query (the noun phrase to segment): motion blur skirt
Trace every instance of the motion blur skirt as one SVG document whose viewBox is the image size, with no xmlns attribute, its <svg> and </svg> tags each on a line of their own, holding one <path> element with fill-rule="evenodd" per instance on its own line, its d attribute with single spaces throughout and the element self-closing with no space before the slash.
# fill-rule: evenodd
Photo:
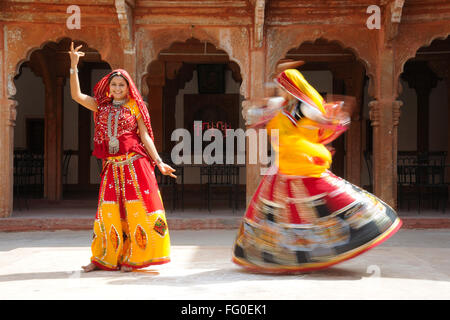
<svg viewBox="0 0 450 320">
<path fill-rule="evenodd" d="M 325 268 L 352 258 L 376 246 L 391 236 L 400 228 L 402 223 L 393 209 L 375 196 L 328 172 L 324 173 L 320 178 L 292 176 L 277 172 L 263 178 L 250 203 L 239 230 L 233 249 L 233 262 L 252 271 L 272 273 L 288 273 L 309 271 Z"/>
<path fill-rule="evenodd" d="M 122 156 L 108 158 L 103 168 L 97 213 L 94 225 L 94 234 L 91 247 L 92 253 L 91 262 L 103 269 L 110 270 L 118 270 L 122 265 L 134 268 L 141 268 L 156 264 L 162 264 L 170 261 L 170 239 L 163 205 L 153 169 L 147 159 L 135 153 Z"/>
</svg>

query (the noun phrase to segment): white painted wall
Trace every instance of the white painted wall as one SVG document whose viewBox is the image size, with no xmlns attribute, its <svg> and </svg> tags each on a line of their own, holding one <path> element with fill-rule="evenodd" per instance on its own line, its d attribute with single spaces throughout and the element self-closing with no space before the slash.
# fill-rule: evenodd
<svg viewBox="0 0 450 320">
<path fill-rule="evenodd" d="M 184 88 L 179 91 L 176 98 L 175 115 L 175 122 L 176 128 L 184 128 L 184 94 L 198 94 L 198 75 L 196 70 L 194 70 L 192 79 L 186 83 Z M 232 73 L 230 70 L 226 70 L 225 75 L 225 94 L 240 94 L 240 83 L 236 82 L 232 77 Z M 186 167 L 184 170 L 184 180 L 185 184 L 196 184 L 200 183 L 200 169 L 197 167 Z M 246 178 L 245 168 L 240 168 L 240 184 L 245 184 Z M 241 112 L 241 108 L 239 108 L 239 128 L 245 129 L 244 121 Z M 241 95 L 240 106 L 243 99 Z"/>
<path fill-rule="evenodd" d="M 429 151 L 448 151 L 448 108 L 447 85 L 444 79 L 437 83 L 436 88 L 432 89 L 430 96 L 429 105 Z M 406 82 L 402 81 L 403 91 L 398 99 L 404 102 L 401 108 L 401 115 L 398 130 L 398 149 L 401 151 L 411 151 L 417 149 L 417 97 L 414 89 L 410 88 Z"/>
<path fill-rule="evenodd" d="M 14 132 L 14 148 L 26 148 L 26 118 L 39 118 L 44 119 L 45 101 L 45 87 L 42 78 L 38 77 L 27 67 L 23 67 L 21 75 L 15 80 L 16 92 L 17 92 L 15 98 L 18 103 L 17 109 L 16 124 Z"/>
<path fill-rule="evenodd" d="M 78 113 L 79 107 L 77 103 L 71 98 L 70 92 L 70 88 L 69 79 L 66 79 L 64 90 L 64 111 L 63 115 L 64 119 L 63 128 L 63 146 L 64 150 L 78 150 Z M 67 183 L 70 184 L 76 184 L 78 181 L 78 155 L 72 155 L 70 159 L 68 172 Z"/>
</svg>

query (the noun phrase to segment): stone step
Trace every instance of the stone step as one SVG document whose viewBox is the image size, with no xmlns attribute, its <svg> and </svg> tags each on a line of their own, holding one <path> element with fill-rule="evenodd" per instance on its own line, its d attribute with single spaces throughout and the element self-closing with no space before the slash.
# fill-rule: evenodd
<svg viewBox="0 0 450 320">
<path fill-rule="evenodd" d="M 0 232 L 40 231 L 71 230 L 92 230 L 94 219 L 86 217 L 39 217 L 35 218 L 31 217 L 10 217 L 10 218 L 0 218 Z M 213 229 L 237 229 L 243 216 L 224 216 L 216 217 L 209 215 L 204 216 L 186 217 L 187 218 L 177 217 L 167 217 L 167 221 L 169 226 L 169 230 L 190 230 Z M 449 217 L 402 217 L 403 224 L 402 228 L 409 229 L 450 229 L 450 214 Z"/>
</svg>

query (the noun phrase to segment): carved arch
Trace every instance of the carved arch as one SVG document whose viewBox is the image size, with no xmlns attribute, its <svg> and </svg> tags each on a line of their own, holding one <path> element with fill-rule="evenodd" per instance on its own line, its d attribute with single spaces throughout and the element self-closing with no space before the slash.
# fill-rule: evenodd
<svg viewBox="0 0 450 320">
<path fill-rule="evenodd" d="M 16 62 L 11 63 L 12 66 L 15 66 L 11 69 L 6 71 L 8 79 L 8 89 L 7 94 L 9 99 L 15 99 L 13 98 L 16 94 L 16 88 L 14 84 L 14 78 L 21 73 L 20 72 L 21 67 L 25 62 L 30 61 L 32 54 L 37 51 L 42 50 L 48 45 L 54 43 L 59 44 L 63 41 L 71 38 L 66 36 L 62 36 L 54 39 L 48 39 L 41 42 L 38 46 L 32 45 L 27 46 L 22 55 L 20 55 L 20 51 L 16 56 L 23 57 Z M 79 43 L 83 44 L 89 48 L 91 52 L 96 52 L 99 54 L 101 62 L 105 62 L 109 60 L 106 58 L 104 59 L 101 50 L 93 49 L 97 47 L 95 46 L 87 45 L 91 42 L 84 40 L 73 40 Z M 107 53 L 105 57 L 113 55 Z"/>
<path fill-rule="evenodd" d="M 242 76 L 242 81 L 240 89 L 241 95 L 246 96 L 248 88 L 246 74 L 248 74 L 248 45 L 239 43 L 240 47 L 236 49 L 229 41 L 223 40 L 233 36 L 233 32 L 226 30 L 219 30 L 212 32 L 194 27 L 191 29 L 182 28 L 184 29 L 153 32 L 156 37 L 149 39 L 141 39 L 141 42 L 146 42 L 143 47 L 137 50 L 144 52 L 142 61 L 138 61 L 137 71 L 141 75 L 139 85 L 142 91 L 146 79 L 149 75 L 149 67 L 152 62 L 159 59 L 159 53 L 170 48 L 173 43 L 180 42 L 185 42 L 192 38 L 199 40 L 201 42 L 206 42 L 214 45 L 216 49 L 224 51 L 228 55 L 228 59 L 238 65 Z M 248 31 L 244 28 L 245 31 L 240 30 L 246 43 L 248 42 Z M 226 35 L 221 37 L 221 33 Z"/>
<path fill-rule="evenodd" d="M 405 65 L 409 60 L 414 58 L 417 54 L 417 53 L 421 48 L 425 48 L 430 46 L 434 40 L 443 40 L 450 39 L 450 29 L 439 34 L 431 34 L 426 37 L 423 41 L 418 41 L 415 45 L 405 46 L 403 52 L 404 54 L 400 57 L 398 59 L 396 71 L 394 77 L 400 85 L 400 75 L 403 73 Z"/>
<path fill-rule="evenodd" d="M 366 75 L 369 79 L 369 95 L 374 96 L 375 89 L 374 88 L 374 81 L 376 73 L 375 64 L 370 62 L 376 57 L 370 57 L 367 52 L 363 53 L 361 49 L 353 45 L 349 45 L 347 41 L 334 37 L 321 34 L 321 32 L 313 32 L 310 36 L 300 39 L 301 41 L 292 45 L 293 41 L 292 40 L 288 43 L 284 44 L 282 48 L 274 52 L 272 59 L 268 60 L 268 67 L 266 73 L 266 79 L 274 72 L 277 62 L 286 57 L 289 51 L 294 48 L 298 48 L 305 43 L 314 43 L 319 40 L 323 40 L 331 44 L 335 43 L 345 51 L 349 51 L 355 57 L 356 61 L 362 64 L 366 72 Z"/>
</svg>

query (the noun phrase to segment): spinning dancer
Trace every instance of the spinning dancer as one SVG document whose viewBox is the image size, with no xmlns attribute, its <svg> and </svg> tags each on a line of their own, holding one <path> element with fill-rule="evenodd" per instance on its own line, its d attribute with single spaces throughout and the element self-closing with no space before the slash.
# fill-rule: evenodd
<svg viewBox="0 0 450 320">
<path fill-rule="evenodd" d="M 280 97 L 268 99 L 266 106 L 244 110 L 248 124 L 255 127 L 265 125 L 269 132 L 273 129 L 279 129 L 279 144 L 273 144 L 274 151 L 278 153 L 278 162 L 272 169 L 272 174 L 264 176 L 251 201 L 244 217 L 233 248 L 233 262 L 241 266 L 257 272 L 278 273 L 304 272 L 328 267 L 354 257 L 376 246 L 396 232 L 401 227 L 401 222 L 393 209 L 375 196 L 336 176 L 328 170 L 331 164 L 332 156 L 326 145 L 335 139 L 347 129 L 350 119 L 345 109 L 349 105 L 341 101 L 326 103 L 319 93 L 309 84 L 298 70 L 293 68 L 304 63 L 299 61 L 288 63 L 292 69 L 286 69 L 286 62 L 275 77 L 275 81 L 281 89 Z"/>
</svg>

